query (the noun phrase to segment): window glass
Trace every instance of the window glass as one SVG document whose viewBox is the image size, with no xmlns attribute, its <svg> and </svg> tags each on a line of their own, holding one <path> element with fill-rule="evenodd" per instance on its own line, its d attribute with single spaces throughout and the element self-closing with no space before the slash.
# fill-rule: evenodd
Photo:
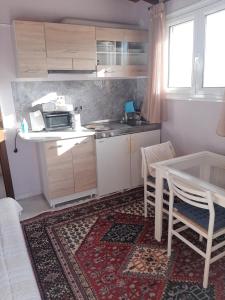
<svg viewBox="0 0 225 300">
<path fill-rule="evenodd" d="M 169 69 L 168 84 L 169 88 L 187 88 L 192 86 L 192 77 L 193 55 L 193 47 L 194 25 L 194 21 L 190 21 L 169 27 Z"/>
<path fill-rule="evenodd" d="M 205 53 L 204 76 L 204 80 L 203 87 L 225 87 L 225 10 L 224 10 L 211 14 L 206 17 L 206 32 Z"/>
</svg>

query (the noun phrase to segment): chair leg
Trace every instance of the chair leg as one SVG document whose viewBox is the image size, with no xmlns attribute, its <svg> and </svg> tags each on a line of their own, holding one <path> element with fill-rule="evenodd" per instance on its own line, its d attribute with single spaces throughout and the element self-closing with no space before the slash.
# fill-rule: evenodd
<svg viewBox="0 0 225 300">
<path fill-rule="evenodd" d="M 167 254 L 169 258 L 171 255 L 172 242 L 172 238 L 173 222 L 173 218 L 172 214 L 169 215 L 169 219 L 168 234 L 168 247 Z"/>
<path fill-rule="evenodd" d="M 172 192 L 173 191 L 170 191 L 169 204 L 169 216 L 168 233 L 168 247 L 167 254 L 169 258 L 171 256 L 172 240 L 173 221 L 173 210 L 174 196 Z"/>
<path fill-rule="evenodd" d="M 209 268 L 210 268 L 211 251 L 212 247 L 212 237 L 210 237 L 209 239 L 208 237 L 207 243 L 206 254 L 205 265 L 204 272 L 203 283 L 203 287 L 206 288 L 208 287 Z"/>
<path fill-rule="evenodd" d="M 146 219 L 147 217 L 147 202 L 145 198 L 144 203 L 144 215 Z"/>
<path fill-rule="evenodd" d="M 148 184 L 144 183 L 144 217 L 147 218 L 147 204 L 148 206 L 147 199 L 147 185 Z"/>
<path fill-rule="evenodd" d="M 169 225 L 168 234 L 168 241 L 167 256 L 169 257 L 171 256 L 172 242 L 172 235 L 173 237 L 172 233 L 172 229 L 173 229 L 171 225 Z M 171 222 L 169 221 L 169 223 L 173 223 Z"/>
</svg>

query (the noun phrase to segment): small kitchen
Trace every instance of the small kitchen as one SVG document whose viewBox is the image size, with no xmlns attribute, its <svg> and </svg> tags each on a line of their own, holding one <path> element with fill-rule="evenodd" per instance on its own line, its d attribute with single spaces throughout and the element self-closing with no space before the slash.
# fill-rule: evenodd
<svg viewBox="0 0 225 300">
<path fill-rule="evenodd" d="M 17 120 L 20 129 L 17 138 L 22 143 L 34 143 L 38 153 L 38 161 L 43 195 L 51 207 L 68 201 L 91 196 L 100 197 L 113 193 L 137 187 L 143 184 L 141 173 L 141 148 L 160 143 L 160 124 L 150 124 L 146 122 L 141 113 L 147 85 L 147 63 L 148 31 L 141 29 L 119 24 L 107 24 L 98 22 L 97 24 L 80 24 L 81 20 L 63 20 L 68 23 L 48 23 L 25 21 L 14 21 L 14 30 L 16 49 L 18 79 L 12 82 L 12 90 Z"/>
</svg>

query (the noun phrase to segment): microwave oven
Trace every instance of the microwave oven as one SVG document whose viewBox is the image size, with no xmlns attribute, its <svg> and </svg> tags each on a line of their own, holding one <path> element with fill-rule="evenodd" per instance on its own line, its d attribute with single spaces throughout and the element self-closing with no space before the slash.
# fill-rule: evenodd
<svg viewBox="0 0 225 300">
<path fill-rule="evenodd" d="M 45 125 L 45 130 L 49 131 L 56 130 L 60 130 L 71 129 L 73 126 L 73 113 L 68 111 L 54 111 L 52 112 L 42 112 Z"/>
</svg>

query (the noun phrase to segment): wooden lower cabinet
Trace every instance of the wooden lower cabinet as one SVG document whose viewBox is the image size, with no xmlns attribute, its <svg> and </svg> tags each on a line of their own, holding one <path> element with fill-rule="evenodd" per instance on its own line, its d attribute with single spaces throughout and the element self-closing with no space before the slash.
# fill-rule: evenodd
<svg viewBox="0 0 225 300">
<path fill-rule="evenodd" d="M 160 130 L 152 130 L 154 131 L 143 132 L 95 140 L 93 136 L 49 142 L 40 143 L 40 151 L 41 171 L 43 187 L 43 192 L 50 205 L 54 206 L 55 204 L 68 201 L 85 196 L 98 193 L 98 196 L 101 196 L 139 186 L 143 184 L 141 173 L 141 147 L 149 146 L 160 143 Z"/>
<path fill-rule="evenodd" d="M 131 162 L 131 187 L 134 188 L 143 184 L 143 180 L 141 172 L 142 168 L 142 163 L 141 148 L 150 146 L 161 143 L 160 142 L 160 130 L 156 130 L 148 132 L 143 132 L 135 133 L 130 136 L 130 142 Z"/>
<path fill-rule="evenodd" d="M 77 140 L 75 145 L 72 149 L 73 157 L 73 164 L 75 180 L 75 191 L 78 192 L 82 192 L 96 187 L 97 183 L 96 176 L 96 156 L 95 143 L 94 143 L 92 138 L 81 138 Z"/>
<path fill-rule="evenodd" d="M 95 141 L 93 137 L 84 137 L 80 138 L 41 143 L 40 148 L 41 173 L 42 177 L 43 192 L 47 200 L 54 206 L 54 204 L 74 199 L 81 194 L 80 193 L 96 189 L 96 162 Z"/>
</svg>

